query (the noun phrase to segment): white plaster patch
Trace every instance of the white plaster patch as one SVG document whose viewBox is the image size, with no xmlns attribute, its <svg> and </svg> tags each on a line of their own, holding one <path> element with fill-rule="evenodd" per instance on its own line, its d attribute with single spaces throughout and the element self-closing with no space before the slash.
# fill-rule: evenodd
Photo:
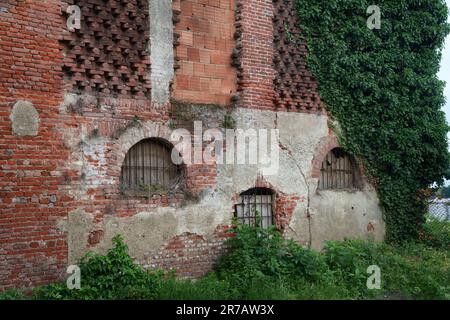
<svg viewBox="0 0 450 320">
<path fill-rule="evenodd" d="M 14 135 L 21 136 L 35 136 L 38 134 L 39 122 L 40 121 L 38 112 L 34 107 L 32 103 L 28 101 L 19 100 L 15 104 L 12 110 L 10 115 L 10 119 L 12 123 L 12 130 Z"/>
<path fill-rule="evenodd" d="M 170 84 L 174 76 L 173 30 L 172 9 L 172 0 L 160 0 L 156 1 L 150 1 L 149 7 L 150 29 L 150 49 L 152 65 L 151 64 L 152 102 L 162 105 L 168 102 L 170 97 Z"/>
</svg>

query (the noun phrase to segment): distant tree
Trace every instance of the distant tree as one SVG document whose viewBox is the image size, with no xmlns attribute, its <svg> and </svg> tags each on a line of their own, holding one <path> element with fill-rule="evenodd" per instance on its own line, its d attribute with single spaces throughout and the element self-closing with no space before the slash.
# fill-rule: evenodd
<svg viewBox="0 0 450 320">
<path fill-rule="evenodd" d="M 442 199 L 443 198 L 450 198 L 450 185 L 448 186 L 442 187 L 441 192 Z"/>
</svg>

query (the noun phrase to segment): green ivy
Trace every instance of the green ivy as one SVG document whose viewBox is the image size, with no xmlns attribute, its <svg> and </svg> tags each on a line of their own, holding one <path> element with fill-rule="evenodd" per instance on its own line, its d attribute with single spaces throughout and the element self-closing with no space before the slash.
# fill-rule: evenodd
<svg viewBox="0 0 450 320">
<path fill-rule="evenodd" d="M 426 195 L 423 191 L 435 182 L 441 183 L 450 162 L 446 137 L 448 129 L 442 107 L 446 101 L 443 95 L 444 83 L 437 78 L 444 40 L 449 31 L 447 20 L 448 12 L 444 0 L 379 0 L 375 3 L 381 8 L 381 29 L 370 30 L 367 25 L 367 8 L 374 2 L 365 0 L 295 0 L 301 27 L 309 48 L 308 65 L 318 83 L 320 93 L 330 113 L 340 124 L 339 136 L 342 146 L 361 159 L 367 173 L 375 183 L 384 210 L 387 227 L 387 240 L 396 242 L 416 238 L 423 225 L 426 208 Z"/>
</svg>

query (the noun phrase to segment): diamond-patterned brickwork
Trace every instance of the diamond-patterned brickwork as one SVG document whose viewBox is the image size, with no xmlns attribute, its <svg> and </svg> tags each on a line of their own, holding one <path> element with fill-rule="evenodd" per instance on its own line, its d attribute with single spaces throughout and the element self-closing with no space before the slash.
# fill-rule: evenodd
<svg viewBox="0 0 450 320">
<path fill-rule="evenodd" d="M 150 56 L 148 50 L 149 28 L 149 19 L 148 0 L 66 0 L 62 8 L 66 20 L 68 15 L 65 11 L 68 5 L 78 5 L 81 9 L 81 29 L 71 32 L 67 31 L 62 39 L 65 51 L 63 69 L 65 77 L 66 89 L 73 92 L 111 95 L 119 97 L 150 97 L 151 88 L 150 77 Z"/>
<path fill-rule="evenodd" d="M 300 38 L 301 32 L 298 26 L 298 19 L 294 5 L 292 0 L 273 0 L 274 10 L 274 44 L 275 48 L 274 59 L 274 67 L 276 71 L 276 76 L 274 82 L 275 96 L 274 101 L 276 108 L 290 111 L 309 112 L 313 113 L 323 111 L 323 107 L 317 89 L 317 85 L 311 73 L 307 68 L 306 63 L 306 58 L 307 50 L 305 42 Z"/>
</svg>

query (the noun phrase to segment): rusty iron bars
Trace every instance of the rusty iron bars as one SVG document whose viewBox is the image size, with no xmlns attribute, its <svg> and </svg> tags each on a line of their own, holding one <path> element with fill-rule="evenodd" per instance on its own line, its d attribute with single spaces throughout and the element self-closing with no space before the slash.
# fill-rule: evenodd
<svg viewBox="0 0 450 320">
<path fill-rule="evenodd" d="M 322 164 L 320 173 L 319 188 L 320 190 L 339 189 L 351 189 L 356 188 L 356 166 L 355 161 L 352 156 L 340 148 L 335 148 L 327 154 Z"/>
<path fill-rule="evenodd" d="M 181 174 L 181 168 L 173 163 L 171 157 L 171 149 L 167 144 L 160 140 L 156 139 L 146 139 L 133 146 L 128 152 L 125 158 L 122 168 L 122 183 L 128 190 L 133 190 L 150 191 L 146 189 L 171 189 L 177 181 Z"/>
<path fill-rule="evenodd" d="M 235 216 L 241 223 L 249 225 L 256 226 L 259 218 L 259 226 L 263 228 L 268 228 L 269 226 L 274 224 L 275 198 L 274 192 L 272 190 L 265 188 L 253 188 L 240 194 L 240 198 L 238 204 L 235 205 Z"/>
</svg>

